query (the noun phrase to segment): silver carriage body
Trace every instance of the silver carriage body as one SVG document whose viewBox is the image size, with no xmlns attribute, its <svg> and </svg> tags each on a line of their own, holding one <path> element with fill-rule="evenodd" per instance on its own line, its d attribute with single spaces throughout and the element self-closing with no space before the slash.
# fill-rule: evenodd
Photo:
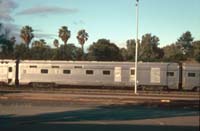
<svg viewBox="0 0 200 131">
<path fill-rule="evenodd" d="M 19 80 L 20 84 L 43 83 L 52 83 L 58 85 L 71 85 L 92 86 L 127 86 L 129 87 L 134 86 L 135 70 L 133 62 L 99 62 L 77 61 L 30 61 L 26 60 L 20 62 L 19 69 Z M 179 65 L 176 63 L 138 63 L 138 86 L 157 86 L 168 87 L 172 89 L 178 89 L 179 81 Z"/>
</svg>

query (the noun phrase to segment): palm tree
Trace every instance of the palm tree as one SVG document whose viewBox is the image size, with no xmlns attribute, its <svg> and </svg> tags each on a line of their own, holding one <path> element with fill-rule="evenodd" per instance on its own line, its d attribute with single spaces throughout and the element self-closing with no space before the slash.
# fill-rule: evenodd
<svg viewBox="0 0 200 131">
<path fill-rule="evenodd" d="M 79 43 L 80 45 L 81 43 L 82 50 L 83 55 L 84 53 L 84 47 L 85 41 L 87 41 L 89 36 L 87 32 L 86 33 L 85 29 L 81 29 L 83 30 L 79 30 L 77 34 L 77 39 Z"/>
<path fill-rule="evenodd" d="M 62 26 L 59 30 L 59 36 L 62 40 L 63 41 L 65 46 L 66 46 L 67 42 L 71 35 L 70 29 L 69 31 L 67 26 Z"/>
<path fill-rule="evenodd" d="M 60 47 L 59 46 L 59 41 L 56 39 L 54 39 L 53 43 L 56 48 Z"/>
<path fill-rule="evenodd" d="M 25 27 L 22 27 L 20 34 L 20 36 L 23 40 L 27 47 L 29 47 L 29 45 L 34 36 L 33 34 L 33 30 L 32 27 L 28 26 L 23 26 Z"/>
</svg>

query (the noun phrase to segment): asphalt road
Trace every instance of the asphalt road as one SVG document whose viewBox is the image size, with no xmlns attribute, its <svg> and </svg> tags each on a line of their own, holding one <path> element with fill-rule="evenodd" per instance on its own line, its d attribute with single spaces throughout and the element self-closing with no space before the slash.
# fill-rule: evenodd
<svg viewBox="0 0 200 131">
<path fill-rule="evenodd" d="M 187 107 L 162 107 L 146 105 L 134 105 L 126 104 L 122 105 L 120 104 L 110 105 L 92 104 L 84 103 L 80 104 L 76 103 L 71 103 L 63 101 L 57 102 L 53 101 L 49 101 L 17 100 L 8 100 L 0 100 L 0 130 L 3 131 L 45 131 L 43 130 L 51 131 L 55 130 L 60 131 L 111 131 L 131 131 L 135 130 L 144 131 L 148 130 L 149 131 L 199 131 L 199 111 L 195 107 L 195 109 Z"/>
</svg>

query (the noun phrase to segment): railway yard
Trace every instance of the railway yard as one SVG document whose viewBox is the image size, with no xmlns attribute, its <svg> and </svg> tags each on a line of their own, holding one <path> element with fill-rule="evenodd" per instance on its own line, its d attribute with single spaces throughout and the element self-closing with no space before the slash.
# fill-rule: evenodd
<svg viewBox="0 0 200 131">
<path fill-rule="evenodd" d="M 195 131 L 199 130 L 199 92 L 177 91 L 138 91 L 138 95 L 135 95 L 133 90 L 122 90 L 118 89 L 114 90 L 110 89 L 70 88 L 33 88 L 21 87 L 17 88 L 11 87 L 0 87 L 0 129 L 3 130 L 66 130 L 111 130 L 116 131 L 120 130 L 124 131 L 129 130 L 151 130 L 149 131 L 161 130 L 165 131 L 172 130 L 178 130 Z"/>
<path fill-rule="evenodd" d="M 61 0 L 57 1 L 49 0 L 43 2 L 38 0 L 21 1 L 13 0 L 0 0 L 0 131 L 119 131 L 200 131 L 200 42 L 197 22 L 200 18 L 197 14 L 200 1 L 157 1 L 141 1 L 137 0 L 133 1 L 114 1 L 110 0 L 106 1 Z M 176 35 L 186 29 L 186 31 L 179 37 Z M 135 14 L 133 9 L 135 4 Z M 135 23 L 135 33 L 133 24 Z M 140 21 L 140 13 L 142 16 Z"/>
</svg>

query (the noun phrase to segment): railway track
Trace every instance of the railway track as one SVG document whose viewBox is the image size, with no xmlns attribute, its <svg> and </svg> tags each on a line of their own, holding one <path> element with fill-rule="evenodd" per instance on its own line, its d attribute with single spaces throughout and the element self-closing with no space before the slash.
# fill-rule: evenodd
<svg viewBox="0 0 200 131">
<path fill-rule="evenodd" d="M 97 89 L 79 88 L 69 88 L 71 87 L 65 88 L 32 88 L 24 87 L 20 88 L 8 87 L 0 87 L 0 94 L 11 93 L 48 93 L 52 94 L 56 93 L 65 94 L 74 94 L 93 95 L 107 95 L 107 96 L 111 95 L 126 96 L 134 96 L 134 90 L 123 90 L 117 89 L 113 90 L 111 89 Z M 138 91 L 138 94 L 136 95 L 143 96 L 158 96 L 177 97 L 189 97 L 198 98 L 200 97 L 200 93 L 199 92 L 181 91 Z"/>
<path fill-rule="evenodd" d="M 90 104 L 108 105 L 129 104 L 139 104 L 150 106 L 154 105 L 158 106 L 183 107 L 199 109 L 199 102 L 200 98 L 199 93 L 195 92 L 185 92 L 169 91 L 171 92 L 163 91 L 139 91 L 137 95 L 134 94 L 134 91 L 130 90 L 120 90 L 98 89 L 88 89 L 66 88 L 52 88 L 48 89 L 44 88 L 17 88 L 10 87 L 12 88 L 0 88 L 0 102 L 6 102 L 25 101 L 37 102 L 42 103 L 40 102 L 63 103 L 67 103 Z"/>
</svg>

